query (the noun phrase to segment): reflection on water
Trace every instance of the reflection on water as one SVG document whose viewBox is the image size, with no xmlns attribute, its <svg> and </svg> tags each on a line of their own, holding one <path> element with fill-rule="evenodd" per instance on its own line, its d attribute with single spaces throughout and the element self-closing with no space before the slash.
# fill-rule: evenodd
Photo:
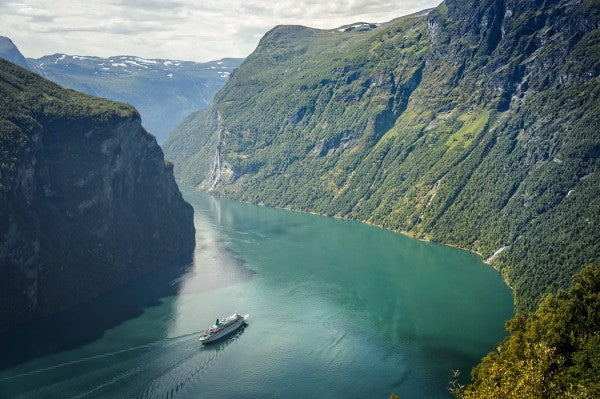
<svg viewBox="0 0 600 399">
<path fill-rule="evenodd" d="M 2 341 L 4 369 L 0 371 L 0 397 L 39 398 L 92 397 L 103 398 L 193 398 L 204 397 L 227 398 L 307 398 L 386 398 L 394 391 L 407 398 L 448 398 L 446 386 L 452 368 L 459 368 L 464 374 L 504 336 L 503 322 L 512 314 L 512 298 L 498 275 L 470 253 L 422 242 L 361 224 L 221 200 L 184 188 L 184 197 L 195 207 L 196 245 L 193 264 L 183 268 L 164 270 L 72 311 L 29 327 Z M 252 314 L 248 328 L 215 345 L 201 346 L 197 335 L 217 318 L 236 312 Z"/>
<path fill-rule="evenodd" d="M 247 281 L 252 278 L 254 271 L 248 268 L 244 260 L 232 250 L 223 246 L 224 237 L 219 233 L 218 228 L 221 224 L 222 214 L 219 202 L 214 197 L 209 197 L 210 213 L 196 211 L 194 217 L 194 221 L 196 228 L 196 243 L 193 266 L 180 278 L 180 294 L 186 294 L 220 288 L 230 285 Z"/>
</svg>

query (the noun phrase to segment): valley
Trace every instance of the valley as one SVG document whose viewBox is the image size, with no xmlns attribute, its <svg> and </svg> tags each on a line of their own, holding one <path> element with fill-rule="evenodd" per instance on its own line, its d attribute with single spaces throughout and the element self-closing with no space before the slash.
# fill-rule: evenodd
<svg viewBox="0 0 600 399">
<path fill-rule="evenodd" d="M 545 294 L 570 286 L 572 276 L 585 264 L 599 261 L 600 184 L 598 148 L 600 95 L 597 43 L 598 5 L 594 2 L 571 3 L 562 1 L 547 3 L 448 1 L 434 9 L 359 30 L 321 30 L 298 26 L 277 26 L 269 32 L 215 98 L 213 106 L 189 116 L 173 132 L 163 147 L 167 157 L 175 163 L 175 174 L 179 181 L 229 198 L 363 221 L 421 238 L 475 251 L 487 259 L 502 248 L 492 262 L 514 289 L 516 304 L 520 310 L 532 310 Z"/>
<path fill-rule="evenodd" d="M 43 4 L 0 3 L 0 22 L 38 58 L 25 57 L 9 37 L 0 36 L 0 380 L 0 397 L 29 398 L 99 397 L 182 398 L 451 398 L 456 399 L 587 398 L 600 397 L 600 28 L 599 0 L 449 0 L 420 7 L 382 2 L 243 2 L 224 6 L 216 2 L 118 2 L 99 0 L 94 14 L 56 1 L 56 11 Z M 199 340 L 206 328 L 223 333 L 219 319 L 235 312 L 251 315 L 246 326 L 213 345 Z"/>
</svg>

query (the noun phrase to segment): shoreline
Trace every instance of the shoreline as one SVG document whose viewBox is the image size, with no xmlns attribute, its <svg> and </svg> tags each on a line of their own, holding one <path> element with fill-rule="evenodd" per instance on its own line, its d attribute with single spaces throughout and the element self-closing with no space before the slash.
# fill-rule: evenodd
<svg viewBox="0 0 600 399">
<path fill-rule="evenodd" d="M 513 305 L 516 309 L 516 295 L 515 291 L 507 277 L 493 261 L 497 258 L 496 257 L 506 250 L 509 246 L 504 247 L 485 260 L 482 254 L 475 250 L 465 248 L 452 244 L 435 241 L 425 238 L 416 237 L 409 232 L 388 228 L 378 224 L 358 219 L 325 214 L 320 212 L 299 210 L 289 207 L 282 207 L 269 205 L 262 203 L 255 203 L 238 199 L 229 198 L 212 191 L 205 191 L 193 186 L 188 185 L 178 181 L 177 183 L 201 193 L 214 196 L 223 199 L 230 200 L 252 205 L 269 207 L 277 209 L 331 218 L 342 221 L 352 221 L 382 229 L 405 236 L 409 238 L 424 242 L 442 245 L 469 252 L 479 256 L 481 263 L 490 267 L 499 274 L 505 284 L 511 292 L 513 300 Z"/>
</svg>

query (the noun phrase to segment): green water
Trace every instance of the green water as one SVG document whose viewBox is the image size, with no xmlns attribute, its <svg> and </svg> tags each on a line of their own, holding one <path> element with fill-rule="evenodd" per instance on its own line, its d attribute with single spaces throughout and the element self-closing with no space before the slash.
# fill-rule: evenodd
<svg viewBox="0 0 600 399">
<path fill-rule="evenodd" d="M 415 240 L 363 224 L 222 200 L 183 188 L 185 198 L 194 206 L 197 240 L 194 263 L 176 273 L 171 270 L 156 273 L 97 300 L 2 337 L 4 366 L 0 371 L 0 397 L 49 398 L 387 398 L 393 391 L 405 398 L 447 398 L 447 383 L 452 369 L 462 369 L 464 376 L 504 335 L 503 322 L 512 316 L 512 297 L 500 276 L 471 253 Z M 228 340 L 203 348 L 197 340 L 197 332 L 213 323 L 215 318 L 237 312 L 251 314 L 248 327 Z"/>
</svg>

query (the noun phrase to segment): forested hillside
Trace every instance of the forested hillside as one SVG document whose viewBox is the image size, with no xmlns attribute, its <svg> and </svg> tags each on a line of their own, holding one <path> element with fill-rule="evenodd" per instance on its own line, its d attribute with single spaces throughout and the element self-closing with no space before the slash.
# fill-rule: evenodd
<svg viewBox="0 0 600 399">
<path fill-rule="evenodd" d="M 477 251 L 501 271 L 514 290 L 519 309 L 532 309 L 545 294 L 568 286 L 572 277 L 584 264 L 600 260 L 600 28 L 600 1 L 447 0 L 435 9 L 379 25 L 362 24 L 333 30 L 320 30 L 296 26 L 279 26 L 270 31 L 217 95 L 212 108 L 190 115 L 171 135 L 164 147 L 167 159 L 174 160 L 176 177 L 183 183 L 242 200 L 365 221 L 419 237 Z"/>
</svg>

